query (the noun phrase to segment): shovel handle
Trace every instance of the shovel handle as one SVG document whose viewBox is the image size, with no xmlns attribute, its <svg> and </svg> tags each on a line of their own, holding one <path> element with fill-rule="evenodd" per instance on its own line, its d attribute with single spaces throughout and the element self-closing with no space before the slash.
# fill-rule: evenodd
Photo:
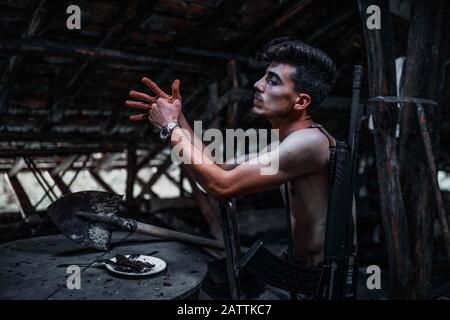
<svg viewBox="0 0 450 320">
<path fill-rule="evenodd" d="M 81 218 L 96 222 L 105 223 L 117 227 L 121 229 L 162 238 L 167 239 L 183 241 L 203 246 L 224 249 L 224 244 L 217 240 L 193 235 L 164 228 L 159 227 L 149 224 L 142 223 L 131 219 L 122 218 L 114 215 L 101 215 L 84 212 L 80 212 L 75 215 Z"/>
<path fill-rule="evenodd" d="M 136 222 L 137 224 L 135 232 L 162 238 L 174 240 L 184 241 L 203 246 L 211 247 L 215 248 L 224 249 L 224 245 L 220 241 L 208 238 L 197 236 L 159 227 L 139 222 Z"/>
</svg>

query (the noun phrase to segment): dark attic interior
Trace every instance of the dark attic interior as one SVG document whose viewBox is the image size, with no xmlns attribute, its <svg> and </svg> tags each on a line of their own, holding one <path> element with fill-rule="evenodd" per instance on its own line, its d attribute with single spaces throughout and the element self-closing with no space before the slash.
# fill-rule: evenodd
<svg viewBox="0 0 450 320">
<path fill-rule="evenodd" d="M 0 0 L 0 300 L 194 299 L 280 299 L 433 300 L 450 298 L 450 235 L 448 226 L 450 202 L 450 134 L 449 1 L 391 0 L 330 1 L 326 0 L 122 0 L 57 1 L 53 0 Z M 201 123 L 201 130 L 216 129 L 229 141 L 226 130 L 272 129 L 271 122 L 252 113 L 268 91 L 258 93 L 255 83 L 265 76 L 267 66 L 261 59 L 263 49 L 274 38 L 296 39 L 324 51 L 334 62 L 336 81 L 312 118 L 343 144 L 327 174 L 334 177 L 325 196 L 316 195 L 318 179 L 283 175 L 270 186 L 244 169 L 231 187 L 236 193 L 216 193 L 242 164 L 227 172 L 218 166 L 175 164 L 172 154 L 174 146 L 161 138 L 161 129 L 145 116 L 144 121 L 130 121 L 129 117 L 143 111 L 125 106 L 132 90 L 156 96 L 140 79 L 148 77 L 170 96 L 174 79 L 180 79 L 182 111 L 188 124 Z M 318 231 L 320 263 L 302 265 L 294 254 Z M 241 155 L 261 151 L 255 142 L 247 144 Z M 315 209 L 327 218 L 320 229 L 316 225 Z M 293 159 L 307 158 L 308 153 L 293 149 Z M 308 172 L 308 159 L 292 171 Z M 180 127 L 169 129 L 169 138 L 181 132 Z M 169 97 L 165 103 L 177 104 Z"/>
</svg>

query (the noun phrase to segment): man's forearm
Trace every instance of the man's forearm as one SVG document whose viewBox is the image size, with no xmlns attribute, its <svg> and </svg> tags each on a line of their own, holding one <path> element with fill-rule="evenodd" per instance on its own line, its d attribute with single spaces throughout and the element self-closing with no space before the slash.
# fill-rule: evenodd
<svg viewBox="0 0 450 320">
<path fill-rule="evenodd" d="M 181 114 L 179 123 L 181 128 L 189 132 L 190 137 L 192 137 L 192 142 L 196 148 L 203 152 L 205 150 L 206 146 L 199 137 L 195 135 L 194 131 L 189 123 L 185 118 L 184 114 Z M 253 153 L 251 154 L 242 155 L 237 158 L 231 159 L 224 163 L 215 163 L 224 170 L 232 170 L 241 163 L 254 157 L 258 156 L 258 153 Z M 213 160 L 207 155 L 212 162 Z"/>
<path fill-rule="evenodd" d="M 180 117 L 179 122 L 181 128 L 187 130 L 189 133 L 190 137 L 192 137 L 192 142 L 196 148 L 200 150 L 202 152 L 205 150 L 206 146 L 199 137 L 195 135 L 194 131 L 186 119 L 183 113 L 182 113 Z M 218 166 L 224 170 L 230 170 L 237 166 L 238 161 L 231 161 L 231 163 L 226 163 L 220 164 L 216 163 Z M 212 162 L 214 160 L 208 155 L 207 155 Z"/>
<path fill-rule="evenodd" d="M 184 128 L 175 128 L 172 133 L 171 139 L 171 143 L 174 150 L 181 158 L 183 164 L 187 170 L 200 185 L 209 193 L 215 196 L 220 196 L 220 193 L 227 188 L 227 171 L 224 170 L 203 152 L 194 146 L 194 142 L 186 134 L 183 130 Z"/>
<path fill-rule="evenodd" d="M 193 130 L 192 128 L 185 117 L 183 113 L 182 112 L 180 116 L 179 123 L 181 128 L 188 131 L 191 136 L 192 138 L 193 136 L 193 142 L 195 146 L 201 146 L 201 151 L 206 147 L 203 143 L 200 138 L 195 135 Z"/>
</svg>

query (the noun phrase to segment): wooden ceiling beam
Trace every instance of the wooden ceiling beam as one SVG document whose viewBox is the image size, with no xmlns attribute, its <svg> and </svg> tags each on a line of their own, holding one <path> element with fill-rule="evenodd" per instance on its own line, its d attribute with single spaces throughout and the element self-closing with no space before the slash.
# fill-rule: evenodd
<svg viewBox="0 0 450 320">
<path fill-rule="evenodd" d="M 311 0 L 303 0 L 299 1 L 291 1 L 292 5 L 287 5 L 278 16 L 272 19 L 273 22 L 257 33 L 252 39 L 252 40 L 246 43 L 245 48 L 249 48 L 254 46 L 264 39 L 273 31 L 279 28 L 284 25 L 289 21 L 290 21 L 300 13 L 307 6 L 313 1 Z"/>
<path fill-rule="evenodd" d="M 21 183 L 17 177 L 11 177 L 7 174 L 5 174 L 5 178 L 11 189 L 14 193 L 19 203 L 21 212 L 22 218 L 25 218 L 30 215 L 34 212 L 34 207 L 31 202 L 26 192 Z"/>
<path fill-rule="evenodd" d="M 111 186 L 104 181 L 99 174 L 99 173 L 92 169 L 88 171 L 96 183 L 100 185 L 106 192 L 115 193 L 116 193 L 111 187 Z"/>
<path fill-rule="evenodd" d="M 18 76 L 17 69 L 22 63 L 22 57 L 19 55 L 14 55 L 10 57 L 7 69 L 3 74 L 1 78 L 0 85 L 0 113 L 6 113 L 8 109 L 8 102 L 11 92 L 12 85 L 15 80 Z M 30 22 L 22 35 L 22 39 L 30 38 L 34 35 L 42 23 L 44 15 L 47 13 L 43 8 L 48 0 L 41 0 L 32 14 Z"/>
<path fill-rule="evenodd" d="M 65 157 L 61 163 L 52 170 L 50 174 L 53 176 L 54 175 L 58 175 L 63 172 L 64 172 L 70 168 L 74 162 L 78 159 L 78 155 L 72 155 Z"/>
<path fill-rule="evenodd" d="M 15 177 L 20 171 L 26 167 L 25 161 L 24 161 L 23 157 L 17 157 L 13 165 L 9 171 L 8 174 L 9 177 Z"/>
<path fill-rule="evenodd" d="M 101 48 L 100 47 L 72 44 L 66 42 L 42 39 L 22 39 L 20 40 L 4 40 L 0 41 L 0 51 L 4 53 L 29 53 L 46 55 L 51 54 L 80 57 L 93 60 L 103 60 L 107 59 L 112 62 L 114 61 L 132 65 L 138 64 L 149 67 L 154 65 L 171 66 L 180 70 L 200 74 L 211 73 L 210 69 L 206 68 L 199 64 L 197 64 L 152 56 L 148 54 L 136 54 L 120 50 Z"/>
</svg>

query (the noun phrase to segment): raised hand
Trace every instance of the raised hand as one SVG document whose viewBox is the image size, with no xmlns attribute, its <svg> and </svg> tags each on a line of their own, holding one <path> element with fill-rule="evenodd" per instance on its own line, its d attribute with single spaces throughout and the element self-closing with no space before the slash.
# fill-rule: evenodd
<svg viewBox="0 0 450 320">
<path fill-rule="evenodd" d="M 139 101 L 126 100 L 125 104 L 126 106 L 142 110 L 146 110 L 146 112 L 144 113 L 129 116 L 129 120 L 136 121 L 145 120 L 149 119 L 149 113 L 152 108 L 152 105 L 156 104 L 158 98 L 166 99 L 172 103 L 176 100 L 179 100 L 181 106 L 182 99 L 180 93 L 180 81 L 177 79 L 173 81 L 172 86 L 172 92 L 170 96 L 166 93 L 154 82 L 150 78 L 144 77 L 142 81 L 156 96 L 151 96 L 145 93 L 133 90 L 129 92 L 129 97 L 139 100 Z"/>
<path fill-rule="evenodd" d="M 156 103 L 152 104 L 148 114 L 148 119 L 156 128 L 160 129 L 166 125 L 170 122 L 175 122 L 179 123 L 181 112 L 181 101 L 177 99 L 171 100 L 168 98 L 161 98 L 161 97 L 156 100 Z"/>
</svg>

